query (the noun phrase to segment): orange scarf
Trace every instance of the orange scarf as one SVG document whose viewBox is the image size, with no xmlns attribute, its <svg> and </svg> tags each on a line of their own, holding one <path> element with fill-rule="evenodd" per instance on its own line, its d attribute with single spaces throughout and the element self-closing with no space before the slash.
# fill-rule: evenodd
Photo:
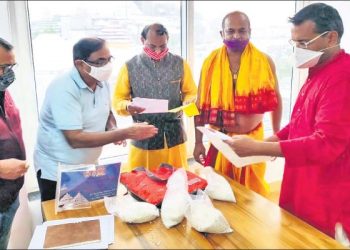
<svg viewBox="0 0 350 250">
<path fill-rule="evenodd" d="M 235 90 L 233 87 L 233 80 L 225 45 L 215 50 L 204 61 L 201 73 L 199 103 L 200 115 L 195 118 L 201 124 L 211 124 L 220 127 L 234 125 L 234 112 L 251 114 L 254 113 L 262 113 L 274 110 L 277 106 L 277 99 L 275 91 L 275 79 L 269 63 L 267 57 L 250 43 L 249 43 L 243 52 L 241 58 L 240 67 Z"/>
</svg>

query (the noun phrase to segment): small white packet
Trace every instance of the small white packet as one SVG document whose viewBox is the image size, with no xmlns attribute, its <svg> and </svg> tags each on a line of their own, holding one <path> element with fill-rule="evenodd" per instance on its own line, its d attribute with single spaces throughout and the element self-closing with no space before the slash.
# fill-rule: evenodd
<svg viewBox="0 0 350 250">
<path fill-rule="evenodd" d="M 175 171 L 169 178 L 167 184 L 167 190 L 163 199 L 161 209 L 161 218 L 163 223 L 166 228 L 169 228 L 178 224 L 184 219 L 187 208 L 189 204 L 190 198 L 188 191 L 188 184 L 187 175 L 186 171 L 182 168 Z"/>
<path fill-rule="evenodd" d="M 121 183 L 119 181 L 117 191 L 117 195 L 115 196 L 123 196 L 128 193 L 128 191 L 126 187 Z"/>
<path fill-rule="evenodd" d="M 213 206 L 209 198 L 202 190 L 198 190 L 196 195 L 191 195 L 192 199 L 188 208 L 186 212 L 186 218 L 189 222 L 193 228 L 200 232 L 213 233 L 221 234 L 222 233 L 229 233 L 233 232 L 229 224 L 226 219 L 221 212 Z"/>
<path fill-rule="evenodd" d="M 350 247 L 350 242 L 348 237 L 346 233 L 343 228 L 341 223 L 336 223 L 335 228 L 335 240 L 342 244 L 344 246 L 348 248 Z"/>
<path fill-rule="evenodd" d="M 221 176 L 214 171 L 211 167 L 204 167 L 199 170 L 199 175 L 203 178 L 207 180 L 208 184 L 205 190 L 205 193 L 211 198 L 217 200 L 232 202 L 236 202 L 236 200 L 232 189 L 228 181 L 222 176 Z"/>
<path fill-rule="evenodd" d="M 118 197 L 104 197 L 104 202 L 107 212 L 120 218 L 123 222 L 130 223 L 142 223 L 151 221 L 159 217 L 159 212 L 158 208 L 154 205 L 146 202 L 139 202 L 129 195 Z"/>
</svg>

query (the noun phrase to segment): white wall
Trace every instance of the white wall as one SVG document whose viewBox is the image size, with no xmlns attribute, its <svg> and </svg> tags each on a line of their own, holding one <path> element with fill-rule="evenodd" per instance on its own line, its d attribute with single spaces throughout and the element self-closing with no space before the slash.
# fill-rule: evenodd
<svg viewBox="0 0 350 250">
<path fill-rule="evenodd" d="M 11 40 L 11 35 L 9 21 L 7 7 L 7 2 L 5 1 L 0 1 L 0 22 L 1 26 L 0 33 L 0 37 L 1 37 L 9 41 Z"/>
<path fill-rule="evenodd" d="M 9 242 L 8 249 L 27 249 L 34 231 L 34 227 L 32 219 L 31 210 L 30 212 L 28 201 L 26 188 L 24 186 L 20 192 L 20 206 L 16 214 L 13 222 L 11 234 Z"/>
</svg>

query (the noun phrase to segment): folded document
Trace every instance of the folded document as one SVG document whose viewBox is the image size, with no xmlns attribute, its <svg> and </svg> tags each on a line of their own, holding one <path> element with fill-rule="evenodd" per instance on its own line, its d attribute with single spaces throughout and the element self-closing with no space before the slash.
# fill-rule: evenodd
<svg viewBox="0 0 350 250">
<path fill-rule="evenodd" d="M 137 106 L 145 108 L 145 110 L 140 114 L 151 113 L 163 113 L 168 112 L 168 100 L 164 99 L 155 99 L 145 98 L 135 97 L 134 99 L 133 97 L 132 103 Z"/>
<path fill-rule="evenodd" d="M 216 148 L 234 165 L 237 167 L 242 167 L 248 165 L 262 162 L 269 161 L 273 159 L 273 157 L 267 156 L 256 156 L 242 157 L 238 156 L 235 152 L 229 145 L 224 142 L 224 140 L 229 140 L 233 139 L 229 136 L 225 134 L 215 130 L 208 128 L 200 126 L 196 128 L 205 135 L 208 139 L 214 146 Z"/>
<path fill-rule="evenodd" d="M 191 103 L 169 110 L 168 109 L 169 101 L 165 99 L 154 99 L 146 98 L 135 97 L 132 101 L 133 105 L 134 105 L 145 108 L 145 110 L 139 114 L 154 113 L 160 113 L 173 112 L 175 113 L 180 111 L 184 111 L 185 114 L 189 117 L 191 117 L 199 114 L 199 112 L 195 104 L 196 103 Z"/>
</svg>

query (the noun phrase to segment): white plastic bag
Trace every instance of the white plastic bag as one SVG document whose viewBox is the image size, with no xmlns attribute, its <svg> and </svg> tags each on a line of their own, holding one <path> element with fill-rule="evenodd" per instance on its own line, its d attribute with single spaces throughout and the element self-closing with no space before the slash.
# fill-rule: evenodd
<svg viewBox="0 0 350 250">
<path fill-rule="evenodd" d="M 104 197 L 104 202 L 106 209 L 109 213 L 119 217 L 123 222 L 132 223 L 142 223 L 154 220 L 155 218 L 159 217 L 159 212 L 158 208 L 154 205 L 146 202 L 139 202 L 129 195 L 118 197 Z"/>
<path fill-rule="evenodd" d="M 167 190 L 164 197 L 161 208 L 161 218 L 163 223 L 166 228 L 169 228 L 178 224 L 184 219 L 186 210 L 188 205 L 189 205 L 190 197 L 188 193 L 188 184 L 187 175 L 185 170 L 181 168 L 175 171 L 169 178 L 167 184 Z"/>
<path fill-rule="evenodd" d="M 210 167 L 204 167 L 199 170 L 199 175 L 203 178 L 207 180 L 208 184 L 205 190 L 205 193 L 211 198 L 217 200 L 227 201 L 232 202 L 236 202 L 236 200 L 232 189 L 230 185 L 226 179 L 218 174 Z"/>
<path fill-rule="evenodd" d="M 117 195 L 115 196 L 123 196 L 128 193 L 128 191 L 126 187 L 121 183 L 119 181 L 117 191 Z"/>
<path fill-rule="evenodd" d="M 344 246 L 349 248 L 350 246 L 350 242 L 348 237 L 346 233 L 343 228 L 341 223 L 336 223 L 335 228 L 335 240 L 336 240 Z"/>
<path fill-rule="evenodd" d="M 221 212 L 213 206 L 209 198 L 202 190 L 198 190 L 196 195 L 192 195 L 192 200 L 190 201 L 190 205 L 186 213 L 186 218 L 189 222 L 193 228 L 200 232 L 213 233 L 219 233 L 217 234 L 225 233 L 229 233 L 233 232 L 229 224 L 226 219 Z"/>
</svg>

